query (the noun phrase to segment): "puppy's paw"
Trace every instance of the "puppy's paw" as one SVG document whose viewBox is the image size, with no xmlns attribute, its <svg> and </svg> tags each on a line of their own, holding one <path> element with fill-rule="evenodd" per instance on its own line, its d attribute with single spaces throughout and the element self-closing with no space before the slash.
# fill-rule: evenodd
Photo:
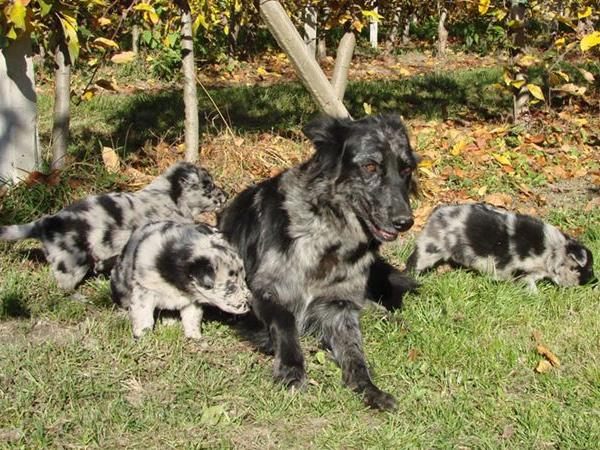
<svg viewBox="0 0 600 450">
<path fill-rule="evenodd" d="M 370 408 L 382 411 L 391 411 L 397 409 L 397 401 L 392 395 L 385 392 L 375 387 L 369 389 L 364 392 L 364 400 L 367 406 L 371 407 Z"/>
<path fill-rule="evenodd" d="M 275 364 L 273 368 L 273 375 L 275 380 L 290 389 L 304 390 L 307 384 L 306 374 L 302 366 Z"/>
</svg>

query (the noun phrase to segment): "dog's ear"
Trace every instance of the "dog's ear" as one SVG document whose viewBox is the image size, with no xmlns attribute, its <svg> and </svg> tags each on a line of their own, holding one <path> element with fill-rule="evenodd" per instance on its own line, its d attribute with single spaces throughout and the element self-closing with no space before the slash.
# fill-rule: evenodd
<svg viewBox="0 0 600 450">
<path fill-rule="evenodd" d="M 303 129 L 303 133 L 310 139 L 315 147 L 316 151 L 315 155 L 309 165 L 311 173 L 315 178 L 327 172 L 331 178 L 335 179 L 341 163 L 344 150 L 344 144 L 348 136 L 351 123 L 351 119 L 342 119 L 325 116 L 321 116 L 307 124 Z"/>
<path fill-rule="evenodd" d="M 322 151 L 341 150 L 348 133 L 349 126 L 352 120 L 348 119 L 343 119 L 326 116 L 320 116 L 307 124 L 302 130 L 305 135 L 312 141 L 318 151 Z"/>
<path fill-rule="evenodd" d="M 567 252 L 570 257 L 581 267 L 585 267 L 588 263 L 588 256 L 585 248 L 581 246 L 578 242 L 570 242 L 567 246 Z"/>
<path fill-rule="evenodd" d="M 188 274 L 189 277 L 197 282 L 202 287 L 206 289 L 212 289 L 215 284 L 216 273 L 212 263 L 209 259 L 204 257 L 201 257 L 196 259 L 190 264 Z"/>
</svg>

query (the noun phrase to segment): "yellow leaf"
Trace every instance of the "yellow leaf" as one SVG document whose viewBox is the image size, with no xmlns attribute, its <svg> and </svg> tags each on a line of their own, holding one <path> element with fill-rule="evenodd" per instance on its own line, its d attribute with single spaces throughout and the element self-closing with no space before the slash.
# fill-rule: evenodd
<svg viewBox="0 0 600 450">
<path fill-rule="evenodd" d="M 502 154 L 495 153 L 491 153 L 492 157 L 501 164 L 504 165 L 508 166 L 512 166 L 511 162 L 507 156 Z"/>
<path fill-rule="evenodd" d="M 562 38 L 556 39 L 554 43 L 555 47 L 560 48 L 564 47 L 565 43 L 565 39 L 563 36 Z"/>
<path fill-rule="evenodd" d="M 513 80 L 512 81 L 511 74 L 507 71 L 509 70 L 504 70 L 503 75 L 503 79 L 506 85 L 510 85 L 510 84 Z"/>
<path fill-rule="evenodd" d="M 460 155 L 462 151 L 466 146 L 467 142 L 463 140 L 461 140 L 455 143 L 450 151 L 451 155 L 456 156 Z"/>
<path fill-rule="evenodd" d="M 499 21 L 503 21 L 504 19 L 507 15 L 507 11 L 500 9 L 499 9 L 495 11 L 496 19 Z"/>
<path fill-rule="evenodd" d="M 26 8 L 22 0 L 15 0 L 13 3 L 6 7 L 5 12 L 6 16 L 14 26 L 15 28 L 24 30 L 26 27 Z"/>
<path fill-rule="evenodd" d="M 259 66 L 257 69 L 257 73 L 262 76 L 265 76 L 269 74 L 269 73 L 263 66 Z"/>
<path fill-rule="evenodd" d="M 594 31 L 594 32 L 590 34 L 583 37 L 580 42 L 580 47 L 582 51 L 586 51 L 595 46 L 599 44 L 600 44 L 600 31 Z"/>
<path fill-rule="evenodd" d="M 516 88 L 519 89 L 525 84 L 525 80 L 515 80 L 511 82 L 511 85 Z"/>
<path fill-rule="evenodd" d="M 586 18 L 592 14 L 592 8 L 589 6 L 584 9 L 585 10 L 578 11 L 577 16 L 578 14 L 578 19 Z"/>
<path fill-rule="evenodd" d="M 488 187 L 486 186 L 482 186 L 477 192 L 478 195 L 481 196 L 485 195 L 487 191 Z"/>
<path fill-rule="evenodd" d="M 123 64 L 131 62 L 135 57 L 135 53 L 131 51 L 126 51 L 116 54 L 111 57 L 111 61 L 116 64 Z"/>
<path fill-rule="evenodd" d="M 105 166 L 108 172 L 113 173 L 117 173 L 120 168 L 120 161 L 119 157 L 114 149 L 110 147 L 103 147 L 102 152 L 102 158 Z"/>
<path fill-rule="evenodd" d="M 97 37 L 93 42 L 96 46 L 106 48 L 114 48 L 118 50 L 119 46 L 115 41 L 105 38 L 101 37 Z"/>
<path fill-rule="evenodd" d="M 552 367 L 552 366 L 548 361 L 544 360 L 540 360 L 534 370 L 538 373 L 546 373 L 550 371 Z"/>
<path fill-rule="evenodd" d="M 587 81 L 591 83 L 595 82 L 595 78 L 593 74 L 586 70 L 582 68 L 578 68 L 579 71 L 586 80 Z M 568 81 L 570 80 L 565 80 Z"/>
<path fill-rule="evenodd" d="M 363 108 L 365 112 L 367 115 L 371 115 L 372 113 L 372 106 L 369 104 L 365 102 L 364 104 L 363 102 Z"/>
<path fill-rule="evenodd" d="M 527 88 L 532 95 L 537 99 L 541 100 L 545 100 L 545 98 L 542 91 L 540 87 L 534 84 L 530 83 L 528 85 L 527 83 Z"/>
<path fill-rule="evenodd" d="M 87 89 L 81 96 L 82 100 L 87 101 L 91 100 L 93 97 L 95 93 L 95 89 Z"/>
<path fill-rule="evenodd" d="M 418 163 L 418 167 L 421 168 L 425 168 L 432 167 L 433 165 L 433 161 L 430 159 L 423 159 Z"/>
<path fill-rule="evenodd" d="M 516 64 L 522 67 L 529 67 L 538 62 L 538 59 L 532 55 L 525 55 L 523 56 L 517 60 Z"/>
<path fill-rule="evenodd" d="M 92 58 L 87 61 L 88 66 L 93 67 L 97 65 L 98 63 L 98 59 L 96 58 Z"/>
<path fill-rule="evenodd" d="M 352 23 L 352 28 L 353 28 L 359 33 L 361 32 L 364 26 L 362 22 L 358 20 L 354 20 Z"/>
<path fill-rule="evenodd" d="M 557 71 L 556 74 L 557 74 L 561 77 L 567 82 L 569 82 L 570 78 L 569 75 L 564 72 L 561 71 Z"/>
<path fill-rule="evenodd" d="M 574 85 L 576 84 L 571 83 L 567 83 L 562 85 L 555 89 L 557 90 L 568 93 L 572 95 L 581 96 L 583 96 L 587 89 L 585 87 Z"/>
<path fill-rule="evenodd" d="M 481 15 L 485 15 L 487 12 L 489 8 L 490 2 L 490 0 L 479 0 L 478 10 Z"/>
<path fill-rule="evenodd" d="M 97 20 L 98 24 L 98 25 L 102 26 L 106 26 L 111 24 L 112 23 L 111 19 L 104 17 L 102 17 Z"/>
<path fill-rule="evenodd" d="M 554 367 L 560 367 L 560 361 L 558 357 L 546 347 L 542 344 L 538 344 L 536 347 L 537 352 L 541 355 L 545 357 Z"/>
</svg>

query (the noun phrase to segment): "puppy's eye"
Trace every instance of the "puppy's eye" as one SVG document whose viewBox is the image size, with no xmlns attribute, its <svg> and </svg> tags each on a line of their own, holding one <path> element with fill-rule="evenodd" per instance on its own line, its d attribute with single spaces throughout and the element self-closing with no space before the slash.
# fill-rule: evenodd
<svg viewBox="0 0 600 450">
<path fill-rule="evenodd" d="M 378 165 L 374 163 L 369 163 L 362 166 L 364 169 L 365 170 L 370 173 L 376 173 L 378 170 Z"/>
<path fill-rule="evenodd" d="M 235 273 L 234 270 L 230 270 L 228 273 L 229 276 L 232 277 L 236 274 Z"/>
</svg>

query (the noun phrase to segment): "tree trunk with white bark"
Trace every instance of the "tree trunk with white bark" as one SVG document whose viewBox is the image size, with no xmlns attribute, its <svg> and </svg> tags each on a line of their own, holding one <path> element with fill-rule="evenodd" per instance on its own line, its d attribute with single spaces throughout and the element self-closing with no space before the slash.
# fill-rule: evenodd
<svg viewBox="0 0 600 450">
<path fill-rule="evenodd" d="M 305 7 L 304 14 L 304 38 L 305 42 L 308 47 L 311 54 L 316 56 L 317 46 L 317 8 L 313 5 L 310 4 Z"/>
<path fill-rule="evenodd" d="M 193 40 L 193 24 L 191 12 L 188 6 L 182 9 L 182 27 L 181 31 L 182 43 L 183 94 L 183 98 L 185 107 L 185 160 L 191 162 L 196 162 L 198 159 L 199 137 L 199 127 L 196 78 L 196 70 L 194 57 Z"/>
<path fill-rule="evenodd" d="M 445 27 L 445 23 L 447 16 L 447 9 L 442 9 L 440 13 L 438 24 L 438 41 L 437 45 L 438 55 L 441 58 L 445 58 L 446 54 L 448 35 L 448 31 Z"/>
<path fill-rule="evenodd" d="M 27 37 L 21 37 L 0 50 L 0 184 L 19 181 L 26 178 L 29 172 L 40 169 L 41 155 L 38 141 L 37 118 L 37 109 L 31 39 Z"/>
<path fill-rule="evenodd" d="M 289 58 L 303 84 L 307 89 L 321 110 L 329 115 L 336 117 L 349 117 L 349 113 L 335 93 L 329 81 L 322 71 L 313 55 L 309 53 L 308 48 L 281 5 L 277 0 L 260 0 L 260 14 L 280 46 Z"/>
<path fill-rule="evenodd" d="M 346 32 L 340 41 L 337 52 L 334 69 L 332 76 L 331 83 L 336 95 L 341 102 L 343 99 L 348 79 L 348 74 L 356 42 L 355 34 L 351 32 Z"/>
<path fill-rule="evenodd" d="M 70 109 L 70 92 L 71 64 L 66 43 L 61 42 L 56 46 L 55 53 L 55 77 L 54 100 L 52 140 L 52 169 L 60 169 L 64 167 L 66 160 L 67 149 L 69 137 Z"/>
<path fill-rule="evenodd" d="M 512 36 L 512 47 L 510 53 L 510 64 L 517 69 L 515 75 L 515 80 L 519 81 L 523 81 L 523 85 L 519 88 L 513 88 L 513 121 L 517 123 L 521 122 L 525 116 L 529 114 L 529 92 L 526 86 L 527 82 L 527 75 L 523 69 L 514 63 L 522 52 L 526 42 L 525 31 L 524 27 L 525 19 L 526 6 L 518 0 L 511 0 L 510 18 L 517 24 L 513 27 Z"/>
<path fill-rule="evenodd" d="M 378 23 L 375 19 L 371 19 L 369 26 L 369 39 L 371 47 L 376 49 L 378 46 Z M 377 13 L 378 8 L 374 8 L 374 9 Z"/>
<path fill-rule="evenodd" d="M 136 55 L 138 55 L 139 51 L 140 27 L 136 24 L 134 24 L 132 28 L 132 52 Z"/>
</svg>

